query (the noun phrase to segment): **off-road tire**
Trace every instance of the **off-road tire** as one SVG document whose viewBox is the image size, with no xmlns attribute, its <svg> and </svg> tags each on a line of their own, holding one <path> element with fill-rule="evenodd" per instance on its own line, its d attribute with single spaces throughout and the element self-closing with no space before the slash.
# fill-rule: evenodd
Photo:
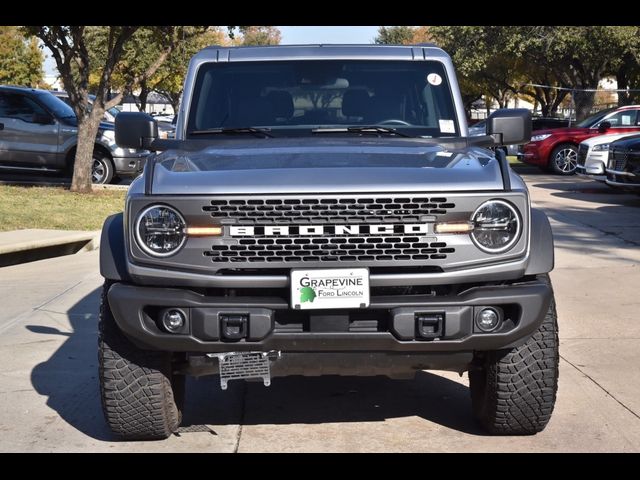
<svg viewBox="0 0 640 480">
<path fill-rule="evenodd" d="M 175 431 L 181 422 L 184 397 L 184 384 L 185 376 L 172 375 L 172 354 L 168 352 L 149 351 L 140 349 L 131 343 L 122 333 L 115 322 L 107 301 L 107 293 L 110 286 L 110 282 L 105 282 L 102 293 L 99 326 L 99 378 L 102 406 L 107 424 L 115 435 L 124 440 L 150 440 L 165 439 Z"/>
<path fill-rule="evenodd" d="M 552 301 L 541 327 L 523 345 L 507 350 L 477 353 L 473 367 L 469 370 L 470 389 L 474 415 L 479 422 L 489 433 L 497 435 L 525 435 L 534 434 L 543 430 L 549 421 L 555 404 L 558 381 L 559 353 L 557 316 L 554 299 Z"/>
</svg>

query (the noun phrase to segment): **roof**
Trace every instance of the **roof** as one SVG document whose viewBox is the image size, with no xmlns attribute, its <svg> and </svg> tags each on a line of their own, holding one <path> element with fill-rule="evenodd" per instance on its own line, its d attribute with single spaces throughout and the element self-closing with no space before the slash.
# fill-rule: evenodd
<svg viewBox="0 0 640 480">
<path fill-rule="evenodd" d="M 359 59 L 400 60 L 413 60 L 431 58 L 450 58 L 441 48 L 432 44 L 404 45 L 352 44 L 308 44 L 304 45 L 241 46 L 236 47 L 220 46 L 209 46 L 197 53 L 194 58 L 207 61 L 285 60 L 289 59 L 304 60 Z"/>
<path fill-rule="evenodd" d="M 48 90 L 41 89 L 23 86 L 5 85 L 0 85 L 0 89 L 6 90 L 10 90 L 24 92 L 26 91 L 36 93 L 48 92 Z"/>
</svg>

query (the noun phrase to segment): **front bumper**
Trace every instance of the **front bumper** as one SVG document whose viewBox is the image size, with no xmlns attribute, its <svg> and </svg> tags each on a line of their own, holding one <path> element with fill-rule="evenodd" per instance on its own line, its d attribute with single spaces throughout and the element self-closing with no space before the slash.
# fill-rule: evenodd
<svg viewBox="0 0 640 480">
<path fill-rule="evenodd" d="M 545 166 L 549 163 L 547 157 L 541 149 L 541 142 L 531 142 L 524 145 L 519 151 L 517 155 L 518 160 L 528 164 L 539 166 Z"/>
<path fill-rule="evenodd" d="M 112 151 L 112 156 L 115 167 L 116 173 L 122 175 L 136 175 L 142 171 L 147 157 L 151 152 L 144 150 L 137 150 L 119 147 Z"/>
<path fill-rule="evenodd" d="M 584 164 L 582 164 L 579 157 L 576 174 L 599 181 L 606 181 L 606 176 L 605 169 L 608 156 L 608 151 L 596 151 L 596 152 L 589 150 L 584 160 Z"/>
<path fill-rule="evenodd" d="M 550 286 L 542 281 L 535 280 L 517 284 L 473 287 L 460 294 L 443 296 L 373 296 L 367 309 L 324 311 L 292 311 L 288 301 L 280 297 L 236 296 L 208 296 L 185 289 L 139 286 L 121 283 L 113 284 L 108 292 L 108 302 L 118 325 L 125 335 L 141 348 L 183 352 L 217 353 L 235 351 L 330 352 L 398 352 L 407 353 L 446 352 L 450 353 L 509 348 L 526 340 L 541 324 L 549 307 L 553 294 Z M 495 307 L 504 314 L 501 326 L 495 333 L 481 333 L 474 324 L 474 318 L 480 307 Z M 235 341 L 224 340 L 222 333 L 221 319 L 228 315 L 244 315 L 247 319 L 245 338 Z M 160 329 L 159 317 L 164 308 L 180 308 L 188 319 L 181 333 L 172 334 Z M 438 338 L 429 340 L 420 337 L 416 324 L 418 315 L 441 315 L 441 333 Z"/>
</svg>

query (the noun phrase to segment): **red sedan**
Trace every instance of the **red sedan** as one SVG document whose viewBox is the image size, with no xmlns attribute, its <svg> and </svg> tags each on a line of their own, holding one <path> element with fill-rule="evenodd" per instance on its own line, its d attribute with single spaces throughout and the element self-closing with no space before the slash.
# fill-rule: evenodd
<svg viewBox="0 0 640 480">
<path fill-rule="evenodd" d="M 607 133 L 607 134 L 640 131 L 640 105 L 634 105 L 604 110 L 599 112 L 578 123 L 573 127 L 533 131 L 530 143 L 525 144 L 518 156 L 521 161 L 534 165 L 561 175 L 574 175 L 577 166 L 578 148 L 579 143 L 586 139 Z"/>
</svg>

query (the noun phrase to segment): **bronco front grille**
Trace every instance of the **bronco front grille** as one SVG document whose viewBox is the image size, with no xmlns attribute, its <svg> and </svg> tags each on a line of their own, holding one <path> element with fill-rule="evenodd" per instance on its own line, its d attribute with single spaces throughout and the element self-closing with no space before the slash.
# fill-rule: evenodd
<svg viewBox="0 0 640 480">
<path fill-rule="evenodd" d="M 328 262 L 351 261 L 376 261 L 445 259 L 449 253 L 454 253 L 455 249 L 449 248 L 445 242 L 429 242 L 418 236 L 399 236 L 355 237 L 334 236 L 330 237 L 264 238 L 253 239 L 240 238 L 237 245 L 214 245 L 210 251 L 206 251 L 205 255 L 211 257 L 212 261 L 217 263 L 240 262 Z"/>
<path fill-rule="evenodd" d="M 201 209 L 213 217 L 221 220 L 232 219 L 247 225 L 330 223 L 362 223 L 366 222 L 387 223 L 421 222 L 423 216 L 445 214 L 450 210 L 455 208 L 455 204 L 442 197 L 386 196 L 385 197 L 357 198 L 313 198 L 297 199 L 293 198 L 271 199 L 215 199 Z"/>
</svg>

